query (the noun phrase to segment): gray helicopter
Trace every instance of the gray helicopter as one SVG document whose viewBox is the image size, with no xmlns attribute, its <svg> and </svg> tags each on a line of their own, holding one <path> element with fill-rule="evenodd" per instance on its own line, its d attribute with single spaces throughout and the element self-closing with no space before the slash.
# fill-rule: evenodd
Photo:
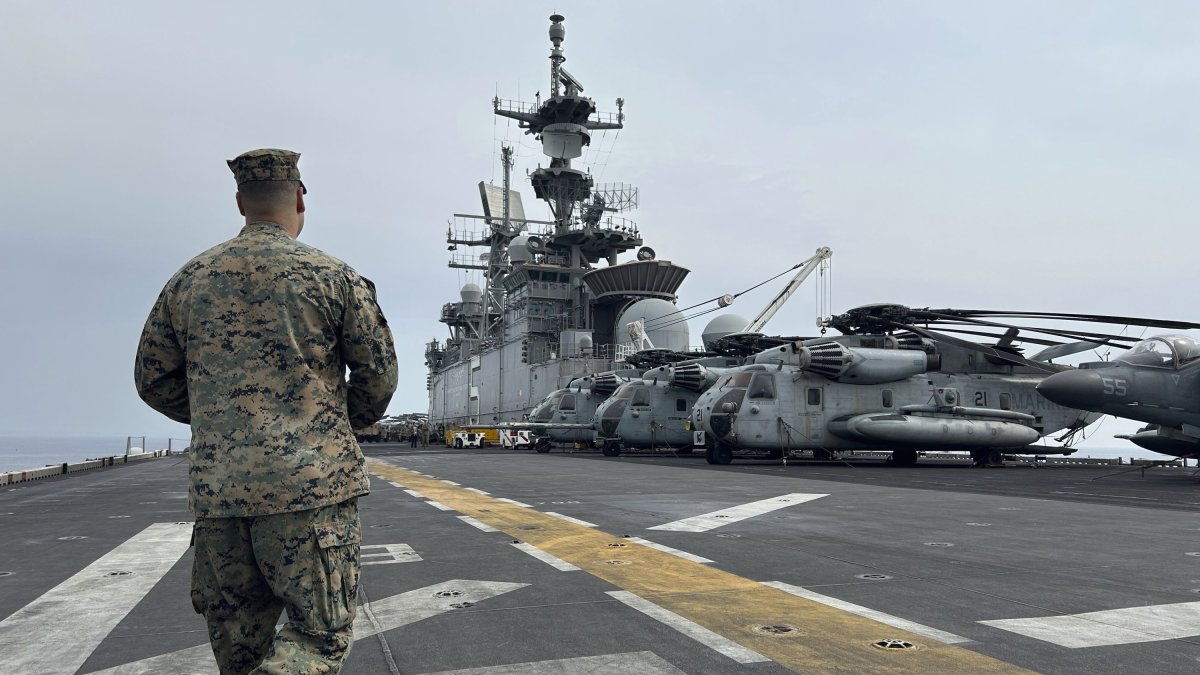
<svg viewBox="0 0 1200 675">
<path fill-rule="evenodd" d="M 533 446 L 540 453 L 549 452 L 552 442 L 593 444 L 593 422 L 598 404 L 604 401 L 622 384 L 640 375 L 636 369 L 605 372 L 574 379 L 566 387 L 552 392 L 529 412 L 529 421 L 500 425 L 505 428 L 536 430 L 540 439 Z"/>
<path fill-rule="evenodd" d="M 814 272 L 821 272 L 822 284 L 826 284 L 832 249 L 821 246 L 812 256 L 780 274 L 737 294 L 727 294 L 704 303 L 715 302 L 718 310 L 729 306 L 740 296 L 796 269 L 792 278 L 751 321 L 730 313 L 718 316 L 707 324 L 702 336 L 706 352 L 687 351 L 687 318 L 672 306 L 664 306 L 627 325 L 633 352 L 625 358 L 631 369 L 600 374 L 574 381 L 566 388 L 551 393 L 530 413 L 528 421 L 501 425 L 513 428 L 532 429 L 555 442 L 599 445 L 607 456 L 616 456 L 623 447 L 650 448 L 658 447 L 691 449 L 690 434 L 685 425 L 697 392 L 715 380 L 715 376 L 674 382 L 671 374 L 677 364 L 697 364 L 703 367 L 732 367 L 744 361 L 746 339 L 753 341 L 762 337 L 759 332 Z M 607 425 L 601 425 L 597 407 L 614 400 L 610 397 L 622 381 L 622 401 L 634 397 L 634 388 L 640 388 L 635 406 L 611 404 L 607 409 Z M 726 349 L 715 351 L 707 349 L 711 340 L 723 340 L 728 336 L 745 336 Z M 548 451 L 548 445 L 535 445 L 540 452 Z M 619 421 L 624 425 L 620 432 L 615 428 Z"/>
<path fill-rule="evenodd" d="M 717 356 L 690 360 L 675 364 L 659 366 L 648 371 L 640 378 L 622 384 L 611 397 L 600 403 L 595 412 L 595 441 L 605 456 L 618 457 L 624 449 L 671 449 L 685 454 L 693 451 L 689 420 L 692 407 L 700 393 L 731 368 L 740 364 L 741 359 Z"/>
<path fill-rule="evenodd" d="M 809 258 L 794 267 L 798 271 L 773 299 L 749 322 L 733 314 L 718 316 L 707 325 L 702 336 L 704 346 L 710 355 L 658 366 L 646 371 L 641 378 L 623 384 L 614 395 L 598 406 L 595 419 L 596 441 L 606 456 L 619 456 L 624 449 L 671 449 L 688 453 L 693 449 L 689 417 L 698 396 L 728 370 L 742 364 L 753 351 L 747 351 L 747 345 L 759 345 L 763 340 L 772 341 L 760 332 L 813 272 L 827 270 L 833 250 L 822 246 Z M 732 295 L 719 300 L 720 307 L 726 307 L 734 301 Z"/>
<path fill-rule="evenodd" d="M 691 419 L 696 447 L 704 447 L 709 464 L 729 464 L 736 449 L 764 451 L 776 459 L 796 450 L 807 450 L 822 458 L 853 450 L 891 450 L 893 465 L 913 465 L 923 451 L 968 451 L 977 465 L 1002 463 L 1004 453 L 1071 454 L 1074 448 L 1032 445 L 1049 434 L 1064 432 L 1057 440 L 1069 442 L 1100 415 L 1054 403 L 1037 392 L 1036 385 L 1049 375 L 1068 368 L 1048 362 L 1049 355 L 1027 360 L 1013 344 L 1020 332 L 1017 328 L 976 319 L 969 310 L 916 310 L 897 305 L 870 305 L 830 319 L 828 324 L 844 335 L 799 340 L 761 351 L 747 364 L 725 374 L 696 400 Z M 1081 348 L 1054 340 L 1029 336 L 1020 341 L 1055 347 L 1050 356 Z M 948 332 L 993 336 L 997 343 L 990 345 L 950 336 Z M 948 325 L 941 333 L 914 323 Z M 981 326 L 1006 329 L 998 335 L 979 330 Z"/>
</svg>

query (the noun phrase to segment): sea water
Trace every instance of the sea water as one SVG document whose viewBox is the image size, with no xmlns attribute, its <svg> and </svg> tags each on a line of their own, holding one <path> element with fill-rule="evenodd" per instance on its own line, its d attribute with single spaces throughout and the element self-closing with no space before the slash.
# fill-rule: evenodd
<svg viewBox="0 0 1200 675">
<path fill-rule="evenodd" d="M 149 451 L 167 448 L 169 439 L 162 437 L 134 437 L 130 440 L 124 436 L 36 437 L 20 437 L 0 436 L 0 473 L 41 468 L 47 465 L 60 465 L 64 463 L 75 463 L 94 458 L 124 455 L 127 449 L 127 442 L 138 451 Z M 175 439 L 169 441 L 175 451 L 180 451 L 188 445 L 186 439 Z"/>
</svg>

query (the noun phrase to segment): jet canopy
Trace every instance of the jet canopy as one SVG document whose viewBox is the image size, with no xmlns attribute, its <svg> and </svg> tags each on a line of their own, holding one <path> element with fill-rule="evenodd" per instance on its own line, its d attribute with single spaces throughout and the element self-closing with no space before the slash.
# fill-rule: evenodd
<svg viewBox="0 0 1200 675">
<path fill-rule="evenodd" d="M 1177 368 L 1200 358 L 1200 344 L 1193 338 L 1182 335 L 1164 335 L 1145 339 L 1138 342 L 1125 353 L 1114 360 L 1133 364 Z"/>
</svg>

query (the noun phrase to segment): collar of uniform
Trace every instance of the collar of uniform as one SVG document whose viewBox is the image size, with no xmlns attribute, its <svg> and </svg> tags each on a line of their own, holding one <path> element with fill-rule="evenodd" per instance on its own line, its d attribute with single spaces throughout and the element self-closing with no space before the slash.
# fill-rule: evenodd
<svg viewBox="0 0 1200 675">
<path fill-rule="evenodd" d="M 255 232 L 263 232 L 287 235 L 287 231 L 281 224 L 270 221 L 255 221 L 245 225 L 238 236 Z"/>
</svg>

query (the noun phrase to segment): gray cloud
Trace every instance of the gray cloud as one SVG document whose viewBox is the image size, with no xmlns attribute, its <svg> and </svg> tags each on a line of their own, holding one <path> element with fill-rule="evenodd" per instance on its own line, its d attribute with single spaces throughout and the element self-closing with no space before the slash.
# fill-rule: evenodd
<svg viewBox="0 0 1200 675">
<path fill-rule="evenodd" d="M 558 3 L 566 18 L 568 66 L 606 111 L 622 95 L 628 118 L 601 177 L 641 187 L 640 227 L 660 256 L 691 267 L 681 306 L 747 287 L 829 245 L 835 252 L 835 309 L 870 302 L 1135 314 L 1195 320 L 1187 292 L 1199 236 L 1193 224 L 1200 140 L 1189 115 L 1197 106 L 1197 9 L 1192 3 L 851 3 Z M 375 281 L 401 356 L 401 385 L 391 412 L 425 409 L 423 344 L 446 333 L 435 317 L 468 278 L 445 267 L 444 231 L 451 213 L 478 211 L 475 182 L 497 177 L 497 141 L 522 141 L 519 131 L 492 117 L 490 99 L 547 93 L 547 10 L 522 3 L 388 3 L 352 6 L 317 3 L 17 3 L 8 5 L 0 30 L 0 66 L 5 129 L 0 135 L 0 273 L 5 385 L 0 396 L 0 433 L 180 434 L 136 399 L 130 380 L 133 350 L 146 312 L 165 279 L 192 255 L 236 233 L 240 225 L 224 160 L 254 146 L 298 149 L 311 200 L 304 240 L 344 259 Z M 810 333 L 816 309 L 804 289 L 770 326 L 782 333 Z M 772 294 L 770 287 L 744 299 L 737 311 L 751 316 Z M 540 160 L 526 136 L 518 176 Z"/>
</svg>

